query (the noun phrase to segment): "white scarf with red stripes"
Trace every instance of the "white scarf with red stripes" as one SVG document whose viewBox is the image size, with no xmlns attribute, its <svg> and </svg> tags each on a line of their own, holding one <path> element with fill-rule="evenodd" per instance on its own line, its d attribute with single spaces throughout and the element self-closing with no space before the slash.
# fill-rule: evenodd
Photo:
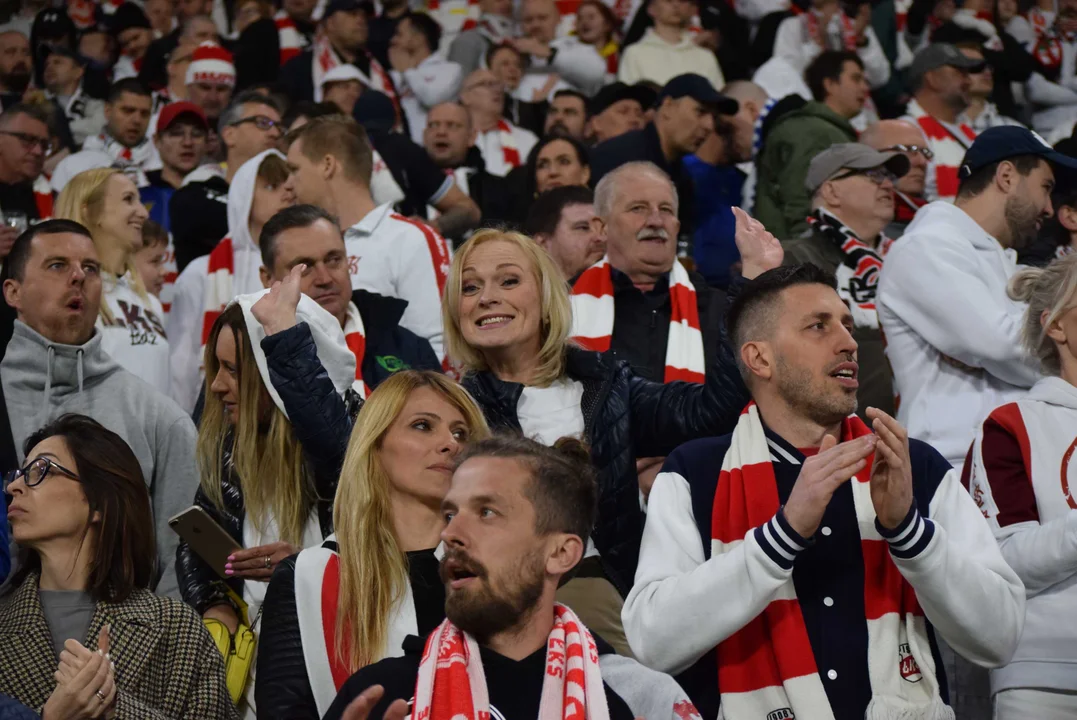
<svg viewBox="0 0 1077 720">
<path fill-rule="evenodd" d="M 344 63 L 326 38 L 314 42 L 312 65 L 314 101 L 321 102 L 323 98 L 322 85 L 325 75 L 334 68 Z M 376 59 L 368 55 L 370 64 L 369 74 L 365 73 L 357 66 L 356 68 L 363 79 L 363 84 L 372 89 L 383 93 L 391 99 L 399 117 L 400 113 L 398 97 L 391 79 L 388 74 Z"/>
<path fill-rule="evenodd" d="M 679 261 L 675 261 L 669 275 L 669 288 L 671 304 L 671 315 L 667 343 L 664 382 L 679 381 L 704 383 L 706 370 L 703 343 L 699 320 L 696 292 L 687 271 Z M 571 335 L 574 341 L 589 350 L 604 352 L 610 349 L 614 320 L 614 290 L 609 261 L 606 257 L 583 272 L 574 284 L 571 297 L 573 320 Z"/>
<path fill-rule="evenodd" d="M 284 10 L 279 10 L 273 18 L 278 31 L 279 47 L 279 63 L 281 67 L 294 57 L 300 54 L 308 45 L 306 38 L 299 31 L 293 20 Z"/>
<path fill-rule="evenodd" d="M 907 114 L 920 126 L 935 156 L 929 165 L 924 197 L 931 201 L 939 199 L 951 201 L 956 197 L 958 186 L 958 172 L 966 151 L 976 138 L 976 133 L 966 124 L 957 125 L 958 135 L 953 133 L 937 119 L 930 115 L 913 99 L 908 103 Z"/>
<path fill-rule="evenodd" d="M 364 359 L 366 342 L 364 328 L 361 316 L 354 303 L 348 302 L 347 314 L 344 327 L 345 341 L 348 347 L 355 356 L 356 361 L 355 378 L 353 389 L 364 399 L 369 395 L 369 388 L 362 378 L 362 364 Z"/>
<path fill-rule="evenodd" d="M 871 457 L 851 482 L 864 562 L 864 590 L 868 645 L 868 672 L 873 697 L 864 713 L 865 720 L 953 720 L 953 712 L 941 699 L 924 615 L 914 591 L 891 560 L 888 543 L 875 529 L 876 516 L 870 494 Z M 717 647 L 718 677 L 723 715 L 728 720 L 795 717 L 813 720 L 835 720 L 819 675 L 791 575 L 762 612 Z M 756 527 L 772 532 L 777 523 L 770 523 L 780 506 L 770 450 L 758 409 L 753 401 L 741 414 L 722 464 L 712 511 L 712 558 L 733 552 Z M 841 442 L 868 434 L 872 431 L 855 415 L 843 420 Z"/>
<path fill-rule="evenodd" d="M 233 241 L 229 235 L 218 243 L 208 256 L 208 265 L 203 297 L 203 324 L 200 343 L 204 347 L 208 341 L 213 324 L 227 305 L 235 298 L 234 283 L 234 258 Z"/>
<path fill-rule="evenodd" d="M 512 126 L 504 119 L 499 119 L 497 126 L 499 142 L 501 146 L 503 159 L 506 165 L 511 168 L 519 167 L 522 163 L 522 159 L 512 131 Z"/>
<path fill-rule="evenodd" d="M 447 619 L 428 638 L 419 667 L 411 720 L 482 720 L 490 717 L 489 697 L 478 645 L 472 636 L 461 631 Z M 598 651 L 591 634 L 571 609 L 557 602 L 554 607 L 554 624 L 547 641 L 546 666 L 537 720 L 610 720 L 599 665 Z"/>
</svg>

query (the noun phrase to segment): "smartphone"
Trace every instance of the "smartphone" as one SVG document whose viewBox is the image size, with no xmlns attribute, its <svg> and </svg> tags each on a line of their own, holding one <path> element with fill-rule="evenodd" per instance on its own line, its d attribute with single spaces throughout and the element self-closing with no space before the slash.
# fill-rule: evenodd
<svg viewBox="0 0 1077 720">
<path fill-rule="evenodd" d="M 202 507 L 193 506 L 167 520 L 169 525 L 223 580 L 233 579 L 225 574 L 225 565 L 228 561 L 228 556 L 242 548 Z"/>
</svg>

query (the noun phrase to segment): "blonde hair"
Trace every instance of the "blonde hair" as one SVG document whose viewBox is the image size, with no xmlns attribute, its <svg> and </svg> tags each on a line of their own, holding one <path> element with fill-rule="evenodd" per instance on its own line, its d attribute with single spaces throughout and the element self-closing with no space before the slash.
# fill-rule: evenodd
<svg viewBox="0 0 1077 720">
<path fill-rule="evenodd" d="M 334 502 L 334 524 L 340 555 L 339 600 L 336 627 L 338 658 L 352 672 L 383 657 L 386 649 L 390 613 L 403 596 L 408 580 L 407 561 L 396 536 L 392 514 L 391 480 L 377 456 L 383 440 L 413 391 L 422 387 L 430 388 L 462 414 L 468 427 L 469 441 L 487 438 L 489 431 L 481 411 L 467 391 L 450 379 L 439 373 L 409 370 L 396 373 L 383 382 L 368 398 L 351 433 Z"/>
<path fill-rule="evenodd" d="M 529 237 L 520 233 L 496 229 L 484 229 L 475 233 L 454 257 L 449 272 L 442 305 L 442 311 L 446 348 L 451 359 L 464 371 L 481 371 L 489 369 L 482 352 L 468 344 L 462 333 L 459 316 L 463 270 L 472 252 L 478 247 L 489 242 L 502 241 L 512 244 L 530 261 L 531 271 L 541 290 L 541 347 L 539 353 L 539 365 L 530 384 L 544 388 L 564 374 L 566 350 L 573 320 L 567 285 L 559 269 L 545 251 Z"/>
<path fill-rule="evenodd" d="M 114 176 L 124 174 L 120 170 L 113 168 L 95 168 L 78 173 L 67 183 L 56 199 L 54 210 L 54 218 L 72 220 L 81 224 L 89 230 L 95 247 L 100 255 L 104 255 L 106 244 L 113 241 L 100 232 L 100 221 L 103 214 L 108 182 Z M 122 274 L 130 273 L 133 280 L 133 287 L 138 295 L 144 300 L 148 300 L 148 295 L 134 260 L 134 251 L 126 251 L 124 257 L 124 266 Z M 99 314 L 109 323 L 114 320 L 106 302 L 101 302 Z"/>
<path fill-rule="evenodd" d="M 1022 341 L 1028 352 L 1037 358 L 1046 373 L 1059 376 L 1061 369 L 1061 360 L 1058 348 L 1053 340 L 1047 336 L 1047 329 L 1065 313 L 1077 305 L 1077 254 L 1071 254 L 1054 261 L 1042 268 L 1026 268 L 1014 274 L 1010 280 L 1007 293 L 1011 299 L 1028 303 L 1022 330 Z"/>
<path fill-rule="evenodd" d="M 199 466 L 201 488 L 216 508 L 224 510 L 223 483 L 225 473 L 232 472 L 238 477 L 246 515 L 258 530 L 265 532 L 271 518 L 276 520 L 280 535 L 279 539 L 297 546 L 302 546 L 303 532 L 317 498 L 300 446 L 289 420 L 269 398 L 257 367 L 241 309 L 238 304 L 230 304 L 213 324 L 204 352 L 205 382 L 205 404 L 198 432 L 196 455 Z M 221 400 L 209 389 L 220 367 L 216 354 L 217 341 L 222 332 L 231 332 L 235 340 L 239 416 L 235 427 L 229 427 Z M 259 410 L 269 404 L 270 417 L 267 423 Z M 231 465 L 225 468 L 224 457 L 230 447 Z"/>
</svg>

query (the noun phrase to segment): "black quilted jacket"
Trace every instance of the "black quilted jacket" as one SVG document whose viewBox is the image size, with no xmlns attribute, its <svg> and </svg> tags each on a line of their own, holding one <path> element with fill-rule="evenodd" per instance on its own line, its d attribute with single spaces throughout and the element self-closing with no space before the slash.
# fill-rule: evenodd
<svg viewBox="0 0 1077 720">
<path fill-rule="evenodd" d="M 639 503 L 639 488 L 635 465 L 636 458 L 664 456 L 683 443 L 696 438 L 730 433 L 749 397 L 727 346 L 722 342 L 716 367 L 711 369 L 704 384 L 680 382 L 654 383 L 634 375 L 626 361 L 612 362 L 600 354 L 570 347 L 567 354 L 567 376 L 584 384 L 582 404 L 586 437 L 599 481 L 599 511 L 593 539 L 612 581 L 624 594 L 632 586 L 645 519 Z M 501 381 L 489 371 L 468 375 L 462 383 L 476 398 L 491 428 L 521 431 L 517 409 L 523 385 Z"/>
</svg>

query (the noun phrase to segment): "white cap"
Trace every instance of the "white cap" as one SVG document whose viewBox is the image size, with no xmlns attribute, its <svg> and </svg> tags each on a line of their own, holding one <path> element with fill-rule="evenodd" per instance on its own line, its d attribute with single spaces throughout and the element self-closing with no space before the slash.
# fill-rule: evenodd
<svg viewBox="0 0 1077 720">
<path fill-rule="evenodd" d="M 63 159 L 56 167 L 51 177 L 50 182 L 52 188 L 56 193 L 60 193 L 72 178 L 85 171 L 95 169 L 113 167 L 113 158 L 103 151 L 93 150 L 84 150 L 75 153 Z"/>
<path fill-rule="evenodd" d="M 323 89 L 328 83 L 347 81 L 353 80 L 361 83 L 365 82 L 364 78 L 360 72 L 354 65 L 348 64 L 342 64 L 329 70 L 322 79 L 321 86 Z"/>
</svg>

